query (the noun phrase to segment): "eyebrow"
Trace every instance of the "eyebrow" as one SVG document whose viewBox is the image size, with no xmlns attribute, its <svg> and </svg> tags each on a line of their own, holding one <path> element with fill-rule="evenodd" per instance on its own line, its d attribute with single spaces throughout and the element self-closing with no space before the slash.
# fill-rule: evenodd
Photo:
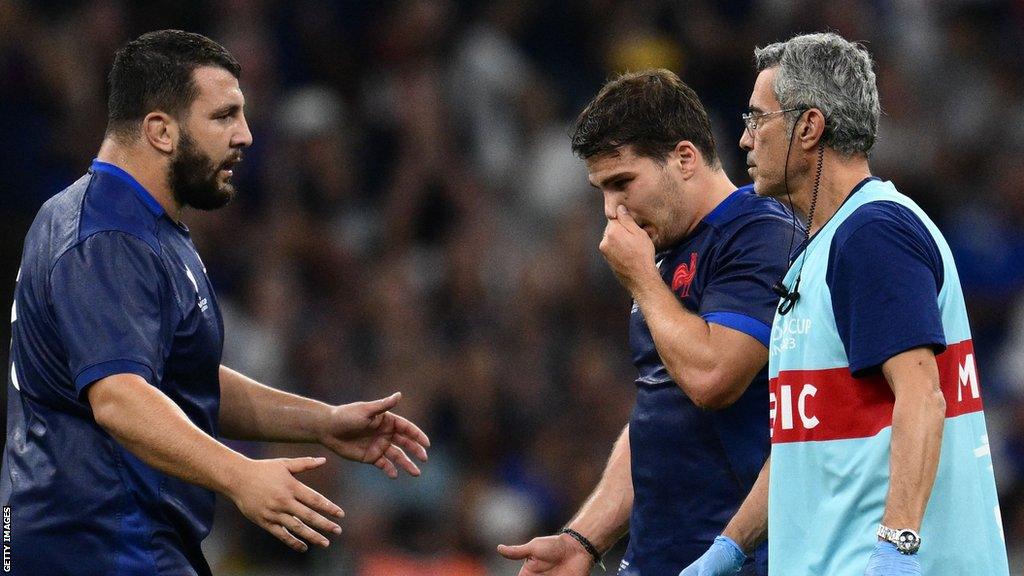
<svg viewBox="0 0 1024 576">
<path fill-rule="evenodd" d="M 763 111 L 762 109 L 757 106 L 751 105 L 749 105 L 748 108 L 749 111 L 755 113 L 762 113 Z"/>
<path fill-rule="evenodd" d="M 237 113 L 238 111 L 242 109 L 242 105 L 232 103 L 220 107 L 214 110 L 211 115 L 215 117 L 227 114 L 230 115 Z"/>
<path fill-rule="evenodd" d="M 627 170 L 613 174 L 603 179 L 598 184 L 590 183 L 591 186 L 598 189 L 601 189 L 613 181 L 630 177 L 635 177 L 637 173 Z"/>
</svg>

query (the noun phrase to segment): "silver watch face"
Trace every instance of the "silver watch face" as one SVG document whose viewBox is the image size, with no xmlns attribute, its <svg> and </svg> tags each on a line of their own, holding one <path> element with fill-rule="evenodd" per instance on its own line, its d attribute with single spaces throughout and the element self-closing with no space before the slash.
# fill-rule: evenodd
<svg viewBox="0 0 1024 576">
<path fill-rule="evenodd" d="M 893 543 L 899 551 L 905 554 L 913 554 L 920 548 L 921 540 L 917 533 L 912 530 L 906 529 L 904 530 L 900 530 L 896 536 L 896 541 Z"/>
</svg>

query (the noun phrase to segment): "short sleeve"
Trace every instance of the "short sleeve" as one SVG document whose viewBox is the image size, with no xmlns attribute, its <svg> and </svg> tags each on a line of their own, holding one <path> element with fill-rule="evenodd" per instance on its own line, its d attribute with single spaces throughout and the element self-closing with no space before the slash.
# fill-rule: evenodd
<svg viewBox="0 0 1024 576">
<path fill-rule="evenodd" d="M 943 260 L 934 239 L 917 216 L 907 208 L 892 202 L 872 202 L 860 208 L 841 225 L 834 236 L 826 279 L 830 291 L 837 329 L 846 351 L 852 373 L 857 377 L 904 351 L 923 346 L 930 346 L 938 353 L 945 349 L 945 341 L 937 297 L 943 281 Z"/>
<path fill-rule="evenodd" d="M 719 324 L 746 333 L 756 339 L 767 347 L 770 341 L 770 328 L 779 297 L 773 292 L 772 285 L 783 276 L 788 266 L 786 250 L 793 232 L 791 223 L 775 218 L 760 218 L 745 225 L 736 232 L 719 251 L 712 275 L 705 287 L 701 301 L 699 313 L 706 321 Z"/>
<path fill-rule="evenodd" d="M 58 333 L 67 350 L 69 367 L 79 398 L 91 383 L 108 376 L 121 373 L 135 373 L 155 385 L 162 368 L 169 323 L 164 316 L 172 309 L 163 266 L 158 255 L 143 241 L 125 233 L 109 231 L 93 235 L 61 255 L 50 274 L 50 298 Z"/>
</svg>

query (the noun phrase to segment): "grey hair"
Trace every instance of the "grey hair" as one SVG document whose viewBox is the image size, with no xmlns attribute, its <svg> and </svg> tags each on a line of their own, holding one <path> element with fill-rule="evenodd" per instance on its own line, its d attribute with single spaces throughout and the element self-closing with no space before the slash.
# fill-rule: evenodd
<svg viewBox="0 0 1024 576">
<path fill-rule="evenodd" d="M 875 141 L 881 112 L 872 58 L 864 46 L 849 41 L 834 33 L 797 35 L 785 42 L 774 43 L 754 51 L 755 65 L 758 72 L 778 66 L 772 87 L 782 108 L 818 108 L 825 117 L 824 143 L 845 156 L 861 153 L 867 156 Z"/>
</svg>

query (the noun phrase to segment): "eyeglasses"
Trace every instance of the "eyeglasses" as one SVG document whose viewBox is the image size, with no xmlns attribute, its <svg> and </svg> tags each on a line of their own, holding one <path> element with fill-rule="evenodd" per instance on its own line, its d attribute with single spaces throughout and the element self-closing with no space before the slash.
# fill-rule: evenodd
<svg viewBox="0 0 1024 576">
<path fill-rule="evenodd" d="M 795 111 L 803 111 L 808 109 L 804 107 L 792 107 L 794 108 L 785 109 L 769 112 L 754 112 L 744 113 L 741 117 L 749 134 L 753 138 L 755 133 L 759 126 L 765 118 L 779 114 Z"/>
</svg>

